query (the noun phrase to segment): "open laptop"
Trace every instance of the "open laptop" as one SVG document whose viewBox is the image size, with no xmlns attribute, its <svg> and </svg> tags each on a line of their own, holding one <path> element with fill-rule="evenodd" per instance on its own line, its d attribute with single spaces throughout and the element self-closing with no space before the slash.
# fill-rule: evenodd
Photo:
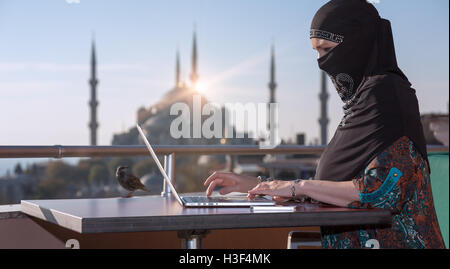
<svg viewBox="0 0 450 269">
<path fill-rule="evenodd" d="M 227 196 L 221 197 L 191 196 L 180 196 L 174 187 L 158 159 L 146 136 L 138 124 L 137 123 L 137 128 L 145 143 L 153 159 L 161 172 L 166 183 L 170 188 L 171 192 L 180 204 L 185 207 L 241 207 L 264 206 L 274 206 L 275 202 L 264 197 L 257 197 L 253 200 L 249 201 L 246 196 L 238 197 Z"/>
</svg>

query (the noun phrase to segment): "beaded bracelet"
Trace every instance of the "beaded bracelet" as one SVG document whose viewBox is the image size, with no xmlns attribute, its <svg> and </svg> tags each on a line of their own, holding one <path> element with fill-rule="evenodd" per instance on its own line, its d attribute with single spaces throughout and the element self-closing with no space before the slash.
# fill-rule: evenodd
<svg viewBox="0 0 450 269">
<path fill-rule="evenodd" d="M 301 179 L 298 179 L 294 180 L 292 185 L 291 188 L 291 195 L 293 200 L 297 202 L 304 202 L 304 199 L 298 199 L 296 195 L 295 184 L 296 184 L 303 180 Z"/>
</svg>

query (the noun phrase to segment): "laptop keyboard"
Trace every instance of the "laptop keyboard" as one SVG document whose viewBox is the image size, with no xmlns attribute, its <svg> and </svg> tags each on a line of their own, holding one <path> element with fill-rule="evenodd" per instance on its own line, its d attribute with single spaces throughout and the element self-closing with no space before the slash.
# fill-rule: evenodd
<svg viewBox="0 0 450 269">
<path fill-rule="evenodd" d="M 206 197 L 196 196 L 198 197 L 193 196 L 191 197 L 183 197 L 184 200 L 189 203 L 199 203 L 218 202 L 230 202 L 249 201 L 244 197 Z M 267 199 L 261 198 L 257 198 L 254 200 L 259 201 L 267 201 Z"/>
<path fill-rule="evenodd" d="M 198 203 L 213 202 L 217 202 L 230 201 L 227 199 L 216 197 L 183 197 L 183 198 L 186 202 L 193 203 Z"/>
</svg>

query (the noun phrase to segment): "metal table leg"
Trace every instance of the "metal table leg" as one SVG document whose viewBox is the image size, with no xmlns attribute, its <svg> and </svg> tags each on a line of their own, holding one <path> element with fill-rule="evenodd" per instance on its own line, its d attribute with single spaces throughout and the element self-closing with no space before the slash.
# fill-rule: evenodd
<svg viewBox="0 0 450 269">
<path fill-rule="evenodd" d="M 182 243 L 181 247 L 184 249 L 201 249 L 202 247 L 202 239 L 211 231 L 205 230 L 187 230 L 185 231 L 180 231 L 178 232 L 178 236 L 181 240 L 182 238 Z"/>
</svg>

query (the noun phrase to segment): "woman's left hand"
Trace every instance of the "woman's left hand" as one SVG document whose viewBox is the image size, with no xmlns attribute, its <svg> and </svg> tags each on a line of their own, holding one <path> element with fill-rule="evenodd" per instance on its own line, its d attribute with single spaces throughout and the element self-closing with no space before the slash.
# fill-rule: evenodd
<svg viewBox="0 0 450 269">
<path fill-rule="evenodd" d="M 292 198 L 291 189 L 293 182 L 289 181 L 274 180 L 270 181 L 263 182 L 259 184 L 255 187 L 252 190 L 248 191 L 248 199 L 254 199 L 256 195 L 265 195 L 272 196 L 274 201 L 281 202 L 290 200 Z"/>
</svg>

